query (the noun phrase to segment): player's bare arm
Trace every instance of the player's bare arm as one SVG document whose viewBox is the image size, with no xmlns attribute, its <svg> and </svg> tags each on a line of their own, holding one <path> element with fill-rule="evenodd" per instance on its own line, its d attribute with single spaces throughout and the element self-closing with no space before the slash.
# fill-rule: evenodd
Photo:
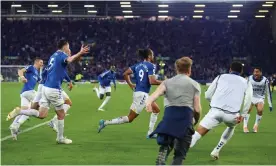
<svg viewBox="0 0 276 166">
<path fill-rule="evenodd" d="M 24 74 L 26 71 L 26 69 L 24 68 L 18 70 L 18 75 L 23 83 L 26 83 L 27 81 L 27 80 L 24 75 Z"/>
<path fill-rule="evenodd" d="M 157 78 L 153 75 L 149 76 L 149 81 L 151 85 L 159 85 L 163 82 L 162 81 L 155 79 Z"/>
<path fill-rule="evenodd" d="M 135 88 L 135 84 L 133 84 L 130 78 L 130 75 L 134 73 L 133 72 L 129 67 L 123 74 L 125 80 L 131 89 L 134 90 Z"/>
<path fill-rule="evenodd" d="M 66 63 L 71 63 L 78 59 L 79 58 L 83 55 L 89 53 L 89 47 L 87 46 L 83 46 L 82 44 L 81 50 L 76 54 L 72 56 L 68 57 L 66 61 L 68 62 Z"/>
<path fill-rule="evenodd" d="M 155 91 L 148 99 L 146 102 L 146 108 L 147 112 L 151 112 L 153 111 L 152 106 L 153 103 L 156 99 L 164 94 L 166 90 L 166 88 L 164 84 L 165 83 L 161 83 Z"/>
<path fill-rule="evenodd" d="M 198 122 L 200 118 L 202 107 L 201 109 L 200 95 L 196 95 L 195 97 L 194 95 L 194 120 L 195 120 L 194 124 L 195 126 Z"/>
</svg>

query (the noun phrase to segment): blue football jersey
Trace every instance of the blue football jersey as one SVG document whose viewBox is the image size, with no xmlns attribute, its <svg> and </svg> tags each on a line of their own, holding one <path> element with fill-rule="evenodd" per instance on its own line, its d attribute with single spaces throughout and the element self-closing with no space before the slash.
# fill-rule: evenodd
<svg viewBox="0 0 276 166">
<path fill-rule="evenodd" d="M 66 68 L 67 64 L 66 60 L 68 57 L 65 53 L 61 51 L 57 51 L 50 57 L 47 68 L 47 77 L 45 82 L 44 85 L 46 87 L 58 89 L 61 89 L 61 86 L 62 82 L 66 75 Z"/>
<path fill-rule="evenodd" d="M 34 90 L 35 87 L 37 82 L 40 81 L 39 74 L 38 70 L 33 66 L 31 65 L 26 67 L 25 66 L 26 71 L 24 75 L 27 80 L 27 81 L 24 85 L 22 90 L 21 93 L 26 92 L 24 91 Z"/>
<path fill-rule="evenodd" d="M 47 68 L 43 68 L 43 69 L 40 73 L 40 80 L 41 78 L 40 84 L 44 84 L 47 78 Z"/>
<path fill-rule="evenodd" d="M 116 77 L 115 72 L 114 72 L 110 70 L 107 70 L 105 71 L 101 74 L 98 76 L 98 80 L 101 86 L 105 86 L 106 87 L 110 86 L 111 82 L 112 81 L 116 87 Z"/>
<path fill-rule="evenodd" d="M 136 85 L 135 92 L 139 91 L 147 93 L 149 93 L 151 86 L 150 82 L 149 81 L 149 76 L 154 75 L 155 75 L 155 68 L 156 68 L 154 64 L 150 63 L 151 62 L 143 61 L 145 62 L 141 62 L 130 67 L 130 68 L 133 72 L 135 79 Z"/>
</svg>

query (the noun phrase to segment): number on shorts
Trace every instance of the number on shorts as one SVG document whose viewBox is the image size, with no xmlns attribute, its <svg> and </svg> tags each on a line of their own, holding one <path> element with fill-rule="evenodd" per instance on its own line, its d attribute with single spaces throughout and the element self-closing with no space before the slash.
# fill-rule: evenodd
<svg viewBox="0 0 276 166">
<path fill-rule="evenodd" d="M 139 73 L 140 81 L 142 81 L 144 76 L 144 71 L 141 69 L 140 71 L 139 69 Z"/>
<path fill-rule="evenodd" d="M 49 62 L 48 70 L 50 70 L 52 67 L 54 62 L 54 58 L 51 58 Z"/>
</svg>

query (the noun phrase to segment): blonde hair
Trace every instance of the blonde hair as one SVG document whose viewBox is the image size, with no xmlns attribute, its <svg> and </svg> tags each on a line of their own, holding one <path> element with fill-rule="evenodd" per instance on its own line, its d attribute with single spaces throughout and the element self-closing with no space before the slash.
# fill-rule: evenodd
<svg viewBox="0 0 276 166">
<path fill-rule="evenodd" d="M 176 60 L 175 65 L 176 71 L 179 73 L 189 73 L 192 65 L 193 63 L 193 61 L 188 57 L 183 57 L 181 58 Z"/>
</svg>

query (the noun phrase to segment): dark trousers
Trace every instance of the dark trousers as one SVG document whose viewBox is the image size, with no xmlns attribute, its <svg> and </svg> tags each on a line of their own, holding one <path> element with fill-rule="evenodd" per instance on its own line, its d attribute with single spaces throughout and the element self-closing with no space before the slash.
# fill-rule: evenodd
<svg viewBox="0 0 276 166">
<path fill-rule="evenodd" d="M 183 161 L 186 157 L 186 155 L 190 147 L 190 145 L 194 131 L 192 128 L 188 128 L 187 133 L 185 137 L 181 139 L 177 138 L 164 134 L 158 134 L 157 141 L 160 146 L 158 156 L 156 160 L 156 165 L 166 165 L 166 162 L 169 155 L 172 150 L 174 149 L 174 156 L 171 165 L 182 165 Z"/>
</svg>

